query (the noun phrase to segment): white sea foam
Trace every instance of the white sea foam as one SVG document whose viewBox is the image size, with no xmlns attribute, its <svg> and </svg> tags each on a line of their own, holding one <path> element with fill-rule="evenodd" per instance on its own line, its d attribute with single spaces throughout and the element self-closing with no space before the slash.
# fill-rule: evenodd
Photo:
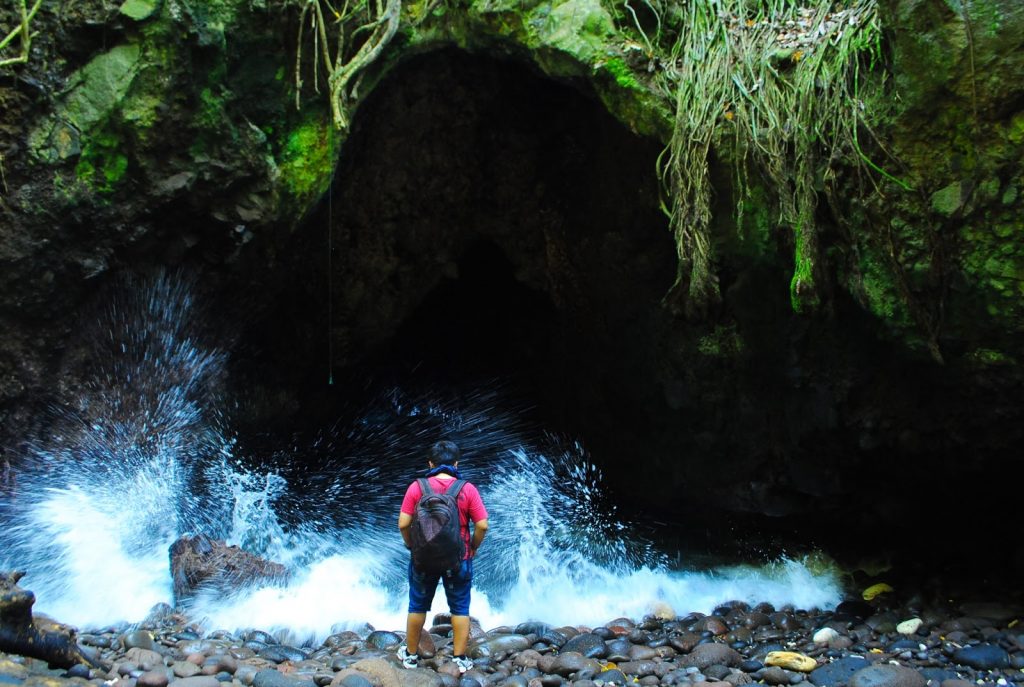
<svg viewBox="0 0 1024 687">
<path fill-rule="evenodd" d="M 687 552 L 665 551 L 616 511 L 599 472 L 580 445 L 524 428 L 520 416 L 491 391 L 458 395 L 458 404 L 434 397 L 406 398 L 400 390 L 388 390 L 382 403 L 348 426 L 273 454 L 277 467 L 265 456 L 239 458 L 221 423 L 214 386 L 227 357 L 203 351 L 182 321 L 192 304 L 185 289 L 160 281 L 136 304 L 109 308 L 112 319 L 130 312 L 129 321 L 104 324 L 106 352 L 98 353 L 98 375 L 83 411 L 56 418 L 63 431 L 56 444 L 32 446 L 12 493 L 0 495 L 0 523 L 5 533 L 0 568 L 28 570 L 23 584 L 37 594 L 36 610 L 85 629 L 142 620 L 154 604 L 172 601 L 167 547 L 179 536 L 203 533 L 286 565 L 291 575 L 287 587 L 237 588 L 228 599 L 208 591 L 191 600 L 187 611 L 208 629 L 272 628 L 296 642 L 315 641 L 340 628 L 404 629 L 407 556 L 395 526 L 402 490 L 421 468 L 424 437 L 457 436 L 468 459 L 467 476 L 478 485 L 490 513 L 490 533 L 475 563 L 472 613 L 486 627 L 538 620 L 558 625 L 598 625 L 620 616 L 639 618 L 665 603 L 678 613 L 709 610 L 730 599 L 828 609 L 841 599 L 836 578 L 814 572 L 800 561 L 784 560 L 700 572 L 686 569 Z M 447 610 L 442 590 L 437 591 L 433 610 Z"/>
</svg>

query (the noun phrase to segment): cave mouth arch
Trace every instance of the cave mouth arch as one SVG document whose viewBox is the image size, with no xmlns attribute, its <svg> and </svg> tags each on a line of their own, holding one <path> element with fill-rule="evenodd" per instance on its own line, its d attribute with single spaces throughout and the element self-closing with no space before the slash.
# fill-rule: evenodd
<svg viewBox="0 0 1024 687">
<path fill-rule="evenodd" d="M 255 354 L 236 367 L 234 378 L 252 386 L 262 402 L 248 405 L 248 420 L 258 427 L 287 426 L 300 416 L 308 422 L 328 422 L 344 386 L 325 384 L 328 369 L 341 380 L 369 365 L 379 368 L 431 361 L 452 378 L 461 374 L 524 375 L 532 380 L 541 405 L 559 414 L 559 428 L 585 434 L 656 388 L 654 347 L 667 317 L 658 304 L 675 277 L 675 249 L 659 200 L 656 161 L 663 145 L 635 135 L 610 115 L 585 85 L 557 82 L 522 63 L 446 48 L 410 57 L 393 68 L 361 105 L 342 150 L 329 196 L 297 232 L 291 256 L 278 267 L 280 292 L 244 337 Z M 452 332 L 440 337 L 437 323 L 446 321 Z M 437 345 L 422 341 L 432 331 Z"/>
</svg>

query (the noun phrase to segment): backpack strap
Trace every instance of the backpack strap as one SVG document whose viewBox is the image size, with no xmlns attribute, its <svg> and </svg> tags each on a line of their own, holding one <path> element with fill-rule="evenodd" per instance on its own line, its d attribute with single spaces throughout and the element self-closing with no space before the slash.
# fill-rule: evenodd
<svg viewBox="0 0 1024 687">
<path fill-rule="evenodd" d="M 418 478 L 417 481 L 420 487 L 421 491 L 421 499 L 425 496 L 435 494 L 435 493 L 429 482 L 428 478 Z"/>
<path fill-rule="evenodd" d="M 467 480 L 457 479 L 448 487 L 445 493 L 451 494 L 455 499 L 457 499 L 462 489 L 466 483 Z"/>
<path fill-rule="evenodd" d="M 457 503 L 461 491 L 466 484 L 466 480 L 457 479 L 449 486 L 445 493 L 450 494 Z M 469 528 L 468 518 L 467 521 L 467 532 Z"/>
</svg>

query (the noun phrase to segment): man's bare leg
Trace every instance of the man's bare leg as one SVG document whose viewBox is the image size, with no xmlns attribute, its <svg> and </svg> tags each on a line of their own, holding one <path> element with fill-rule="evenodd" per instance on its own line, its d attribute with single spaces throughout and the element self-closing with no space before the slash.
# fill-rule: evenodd
<svg viewBox="0 0 1024 687">
<path fill-rule="evenodd" d="M 451 615 L 451 621 L 453 632 L 453 653 L 457 656 L 465 655 L 467 649 L 470 624 L 470 620 L 469 616 Z"/>
<path fill-rule="evenodd" d="M 418 649 L 421 633 L 425 623 L 426 617 L 426 613 L 409 613 L 407 617 L 407 633 L 406 646 L 409 654 L 418 654 Z M 467 632 L 468 630 L 468 617 L 467 619 Z M 453 628 L 454 626 L 454 617 L 453 619 Z"/>
</svg>

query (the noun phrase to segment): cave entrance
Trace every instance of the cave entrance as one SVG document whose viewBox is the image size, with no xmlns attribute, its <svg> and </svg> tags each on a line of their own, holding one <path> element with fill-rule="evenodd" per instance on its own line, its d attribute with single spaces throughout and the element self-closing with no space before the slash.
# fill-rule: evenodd
<svg viewBox="0 0 1024 687">
<path fill-rule="evenodd" d="M 656 161 L 663 145 L 635 135 L 608 114 L 597 98 L 583 87 L 555 81 L 520 63 L 447 49 L 413 57 L 392 69 L 359 108 L 342 152 L 329 199 L 303 229 L 287 270 L 293 278 L 263 334 L 270 339 L 263 348 L 286 360 L 261 365 L 251 383 L 274 385 L 273 370 L 294 370 L 266 397 L 291 404 L 256 420 L 288 421 L 290 414 L 325 422 L 350 387 L 324 384 L 327 360 L 337 380 L 366 370 L 427 371 L 442 383 L 487 376 L 528 382 L 548 426 L 585 438 L 593 446 L 603 441 L 628 443 L 644 432 L 645 407 L 660 395 L 655 352 L 666 324 L 659 302 L 675 276 L 675 249 L 659 201 Z M 325 260 L 328 225 L 333 250 Z"/>
<path fill-rule="evenodd" d="M 516 376 L 536 387 L 539 381 L 557 370 L 564 357 L 564 341 L 560 335 L 557 311 L 545 293 L 528 287 L 515 279 L 512 263 L 492 241 L 480 240 L 469 245 L 455 263 L 456 272 L 444 276 L 413 312 L 401 324 L 387 345 L 374 355 L 376 359 L 411 370 L 422 366 L 440 383 L 470 382 L 494 376 Z"/>
</svg>

